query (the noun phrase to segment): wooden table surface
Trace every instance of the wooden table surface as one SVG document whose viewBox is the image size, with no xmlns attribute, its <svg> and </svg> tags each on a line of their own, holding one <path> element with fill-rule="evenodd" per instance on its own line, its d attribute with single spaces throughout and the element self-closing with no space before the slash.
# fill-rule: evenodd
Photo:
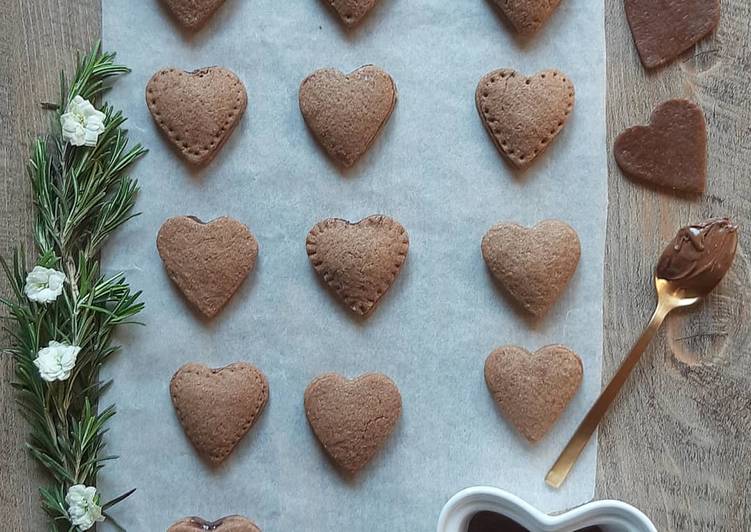
<svg viewBox="0 0 751 532">
<path fill-rule="evenodd" d="M 709 137 L 709 191 L 699 200 L 682 199 L 636 185 L 622 177 L 611 154 L 609 161 L 609 200 L 606 260 L 604 380 L 612 374 L 652 312 L 654 294 L 650 279 L 656 258 L 679 226 L 713 216 L 728 215 L 741 225 L 740 251 L 729 276 L 704 305 L 670 316 L 603 425 L 600 434 L 597 498 L 618 498 L 642 508 L 661 531 L 751 531 L 751 326 L 750 313 L 751 283 L 748 258 L 751 226 L 751 4 L 748 0 L 722 0 L 722 19 L 718 32 L 673 64 L 654 73 L 646 73 L 637 57 L 623 11 L 623 0 L 605 0 L 608 67 L 608 145 L 627 126 L 646 122 L 655 104 L 677 96 L 699 102 L 706 115 Z M 55 98 L 58 88 L 58 68 L 64 64 L 70 72 L 74 50 L 87 50 L 100 33 L 100 0 L 2 0 L 0 10 L 0 251 L 6 258 L 17 241 L 31 245 L 31 196 L 24 169 L 31 137 L 47 128 L 49 118 L 38 104 Z M 24 532 L 46 530 L 37 491 L 43 477 L 22 448 L 27 428 L 17 412 L 9 385 L 13 362 L 4 356 L 0 362 L 0 507 L 3 511 L 1 530 Z M 7 293 L 7 284 L 1 279 L 0 292 Z"/>
</svg>

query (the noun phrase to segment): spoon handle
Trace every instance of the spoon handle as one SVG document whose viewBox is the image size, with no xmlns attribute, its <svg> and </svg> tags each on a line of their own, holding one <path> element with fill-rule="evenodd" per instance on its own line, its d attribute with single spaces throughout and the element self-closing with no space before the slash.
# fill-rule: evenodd
<svg viewBox="0 0 751 532">
<path fill-rule="evenodd" d="M 665 317 L 673 308 L 659 300 L 657 307 L 649 323 L 611 380 L 590 409 L 582 421 L 555 463 L 546 476 L 545 480 L 548 485 L 555 488 L 559 488 L 565 480 L 576 461 L 610 406 L 618 394 L 634 368 L 640 359 L 642 354 L 657 332 Z"/>
</svg>

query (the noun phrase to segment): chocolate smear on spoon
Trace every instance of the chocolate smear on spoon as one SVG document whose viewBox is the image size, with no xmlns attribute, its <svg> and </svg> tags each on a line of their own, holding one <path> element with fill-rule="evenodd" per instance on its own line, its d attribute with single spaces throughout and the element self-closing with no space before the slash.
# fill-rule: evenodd
<svg viewBox="0 0 751 532">
<path fill-rule="evenodd" d="M 733 262 L 737 248 L 738 228 L 728 218 L 716 218 L 682 228 L 668 247 L 664 251 L 656 267 L 656 277 L 667 280 L 689 293 L 705 294 L 712 290 L 723 278 Z"/>
</svg>

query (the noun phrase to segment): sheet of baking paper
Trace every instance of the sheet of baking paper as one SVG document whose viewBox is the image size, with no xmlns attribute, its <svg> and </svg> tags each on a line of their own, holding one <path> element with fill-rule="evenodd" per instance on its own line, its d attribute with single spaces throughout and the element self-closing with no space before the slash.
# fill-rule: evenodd
<svg viewBox="0 0 751 532">
<path fill-rule="evenodd" d="M 517 40 L 488 0 L 381 0 L 360 28 L 347 33 L 322 0 L 227 0 L 206 28 L 193 36 L 181 30 L 157 0 L 107 0 L 103 2 L 104 44 L 133 69 L 108 97 L 126 113 L 132 138 L 152 150 L 134 171 L 143 187 L 137 206 L 142 215 L 127 225 L 106 251 L 106 269 L 126 272 L 131 284 L 145 293 L 144 327 L 130 328 L 118 338 L 125 348 L 108 366 L 104 377 L 116 379 L 104 402 L 117 404 L 107 450 L 121 457 L 102 474 L 101 489 L 112 496 L 134 487 L 139 490 L 112 513 L 131 532 L 163 531 L 179 517 L 198 514 L 210 519 L 235 512 L 252 518 L 266 531 L 432 531 L 444 502 L 461 488 L 483 484 L 505 488 L 549 512 L 572 507 L 593 497 L 597 449 L 590 444 L 561 491 L 550 490 L 542 479 L 600 388 L 606 189 L 604 15 L 602 1 L 565 0 L 546 26 L 528 42 Z M 326 458 L 306 423 L 302 392 L 317 374 L 333 371 L 352 376 L 371 371 L 385 372 L 400 386 L 404 415 L 386 447 L 356 480 L 345 480 Z M 201 171 L 190 170 L 158 132 L 144 102 L 144 87 L 155 70 L 172 66 L 188 70 L 219 64 L 236 72 L 248 88 L 249 104 L 244 119 L 213 163 Z M 356 220 L 374 213 L 391 214 L 407 228 L 411 242 L 407 263 L 393 286 L 369 320 L 355 319 L 319 281 L 304 250 L 307 231 L 318 221 L 330 216 Z M 167 217 L 185 214 L 208 220 L 227 214 L 249 225 L 261 245 L 257 267 L 222 313 L 211 322 L 202 321 L 186 304 L 165 273 L 155 247 L 156 232 Z M 176 419 L 168 391 L 169 378 L 184 363 L 195 361 L 216 367 L 240 360 L 254 363 L 268 376 L 271 398 L 262 417 L 224 465 L 213 470 L 198 458 Z M 555 67 L 568 74 L 576 85 L 576 105 L 569 123 L 545 154 L 526 172 L 511 171 L 482 127 L 473 101 L 476 84 L 486 72 L 508 66 L 529 74 Z M 336 67 L 347 72 L 369 62 L 383 67 L 397 82 L 399 97 L 394 114 L 370 150 L 351 171 L 340 171 L 318 146 L 300 116 L 297 97 L 300 81 L 317 68 Z M 564 219 L 578 231 L 583 246 L 580 267 L 562 298 L 544 320 L 536 324 L 516 311 L 491 279 L 480 253 L 481 236 L 497 221 L 510 220 L 529 225 L 546 218 Z M 580 354 L 584 363 L 583 387 L 547 438 L 536 446 L 528 445 L 499 414 L 485 386 L 482 365 L 495 346 L 512 343 L 532 349 L 551 343 L 565 343 Z"/>
</svg>

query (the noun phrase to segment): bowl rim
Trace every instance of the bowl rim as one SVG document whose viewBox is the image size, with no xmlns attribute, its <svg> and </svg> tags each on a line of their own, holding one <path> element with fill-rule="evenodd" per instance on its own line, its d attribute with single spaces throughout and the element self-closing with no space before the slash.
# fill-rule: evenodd
<svg viewBox="0 0 751 532">
<path fill-rule="evenodd" d="M 544 532 L 572 532 L 583 527 L 597 525 L 618 524 L 624 526 L 631 532 L 657 532 L 653 523 L 638 509 L 622 501 L 614 500 L 603 500 L 593 501 L 555 515 L 545 514 L 519 497 L 501 489 L 488 486 L 476 486 L 463 489 L 452 497 L 444 506 L 439 516 L 437 528 L 437 532 L 463 532 L 460 527 L 467 522 L 472 515 L 482 510 L 497 511 L 515 520 L 523 526 Z"/>
</svg>

